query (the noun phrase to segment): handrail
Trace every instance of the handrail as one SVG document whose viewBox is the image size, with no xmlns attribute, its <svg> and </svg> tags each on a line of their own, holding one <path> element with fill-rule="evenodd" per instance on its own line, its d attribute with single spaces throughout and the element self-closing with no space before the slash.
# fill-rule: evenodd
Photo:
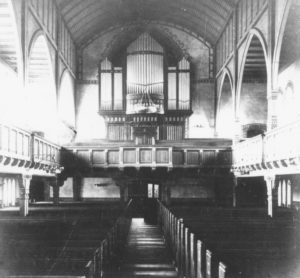
<svg viewBox="0 0 300 278">
<path fill-rule="evenodd" d="M 245 165 L 249 165 L 257 163 L 261 163 L 263 159 L 263 135 L 259 135 L 248 139 L 233 146 L 233 150 L 234 164 L 240 166 Z"/>
<path fill-rule="evenodd" d="M 126 240 L 130 225 L 132 219 L 128 215 L 128 211 L 132 202 L 131 198 L 125 207 L 125 208 L 121 214 L 118 218 L 113 226 L 107 234 L 106 238 L 101 241 L 100 245 L 93 254 L 93 258 L 87 264 L 85 268 L 85 278 L 102 278 L 105 271 L 109 270 L 116 259 L 117 254 L 119 254 L 123 247 Z"/>
<path fill-rule="evenodd" d="M 0 122 L 0 156 L 5 157 L 2 161 L 5 165 L 11 165 L 11 164 L 25 167 L 32 167 L 38 163 L 38 165 L 44 165 L 54 168 L 59 166 L 60 158 L 60 153 L 61 147 L 58 145 L 40 136 L 33 132 L 27 131 L 6 123 Z"/>
<path fill-rule="evenodd" d="M 264 136 L 260 135 L 246 140 L 238 143 L 233 146 L 234 167 L 241 167 L 248 166 L 256 164 L 262 164 L 270 162 L 276 162 L 284 160 L 288 160 L 300 157 L 300 120 L 296 121 L 284 126 L 276 128 L 266 133 Z"/>
</svg>

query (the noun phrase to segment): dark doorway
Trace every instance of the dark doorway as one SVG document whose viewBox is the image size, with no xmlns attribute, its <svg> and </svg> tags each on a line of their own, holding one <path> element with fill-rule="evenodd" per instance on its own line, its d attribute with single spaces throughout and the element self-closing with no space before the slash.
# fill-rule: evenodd
<svg viewBox="0 0 300 278">
<path fill-rule="evenodd" d="M 267 203 L 267 191 L 264 179 L 261 177 L 254 177 L 252 178 L 248 178 L 238 179 L 238 185 L 236 189 L 237 205 L 237 206 L 242 207 L 249 207 L 262 208 L 266 207 Z"/>
<path fill-rule="evenodd" d="M 141 180 L 131 184 L 128 189 L 129 193 L 129 198 L 132 198 L 133 202 L 132 207 L 132 216 L 136 218 L 144 218 L 145 222 L 155 224 L 157 219 L 157 200 L 160 195 L 160 188 L 158 184 L 154 182 L 152 182 Z"/>
<path fill-rule="evenodd" d="M 35 180 L 33 179 L 30 184 L 30 192 L 29 197 L 32 203 L 41 201 L 45 201 L 45 185 L 43 181 L 39 180 Z"/>
</svg>

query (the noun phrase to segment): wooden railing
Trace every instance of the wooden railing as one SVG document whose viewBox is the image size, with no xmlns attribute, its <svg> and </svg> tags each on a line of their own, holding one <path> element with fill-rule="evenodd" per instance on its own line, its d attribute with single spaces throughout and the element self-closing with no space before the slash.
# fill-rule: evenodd
<svg viewBox="0 0 300 278">
<path fill-rule="evenodd" d="M 270 161 L 300 157 L 300 121 L 297 121 L 281 128 L 277 128 L 267 133 L 264 139 L 264 161 L 266 162 Z"/>
<path fill-rule="evenodd" d="M 261 163 L 263 159 L 263 139 L 262 135 L 258 135 L 258 136 L 251 138 L 248 139 L 235 145 L 233 148 L 234 165 L 250 165 L 258 163 Z"/>
<path fill-rule="evenodd" d="M 129 211 L 132 200 L 130 200 L 127 204 L 122 214 L 116 221 L 114 225 L 108 233 L 105 239 L 100 243 L 100 247 L 95 250 L 93 257 L 87 264 L 85 270 L 85 278 L 102 278 L 105 271 L 109 271 L 112 267 L 112 264 L 116 263 L 116 261 L 121 252 L 124 247 L 131 222 L 131 218 L 129 214 Z"/>
<path fill-rule="evenodd" d="M 0 123 L 0 164 L 7 166 L 16 166 L 20 167 L 40 169 L 45 168 L 54 170 L 55 168 L 59 168 L 60 158 L 60 146 L 57 145 L 48 141 L 34 133 L 29 132 L 8 124 Z"/>
<path fill-rule="evenodd" d="M 126 167 L 166 167 L 170 168 L 175 167 L 193 168 L 202 167 L 230 167 L 232 163 L 232 158 L 231 143 L 220 145 L 217 140 L 211 142 L 199 143 L 187 140 L 183 142 L 158 142 L 154 145 L 136 145 L 130 142 L 117 144 L 113 144 L 108 142 L 102 142 L 98 145 L 80 145 L 66 146 L 63 150 L 62 154 L 66 159 L 66 164 L 70 164 L 71 159 L 91 167 L 117 167 L 121 168 Z"/>
<path fill-rule="evenodd" d="M 277 167 L 288 167 L 292 163 L 297 163 L 300 156 L 300 121 L 298 121 L 288 125 L 268 131 L 264 136 L 261 135 L 248 139 L 233 146 L 234 167 L 244 167 L 257 164 L 266 165 L 270 165 L 273 163 L 277 163 Z"/>
<path fill-rule="evenodd" d="M 60 159 L 60 148 L 59 146 L 48 141 L 43 138 L 33 135 L 32 138 L 32 142 L 34 146 L 33 149 L 33 158 L 35 162 L 39 162 L 47 164 L 58 164 Z"/>
<path fill-rule="evenodd" d="M 219 261 L 211 250 L 205 249 L 203 242 L 199 239 L 196 238 L 195 234 L 190 232 L 188 227 L 184 224 L 184 220 L 182 218 L 178 218 L 165 206 L 158 200 L 158 221 L 162 228 L 166 241 L 171 248 L 177 269 L 180 277 L 193 277 L 197 278 L 206 277 L 212 277 L 210 273 L 218 273 L 218 278 L 223 278 L 228 277 L 228 271 L 227 267 L 223 262 Z M 212 259 L 218 262 L 217 265 L 212 263 Z M 216 266 L 219 269 L 211 269 Z"/>
<path fill-rule="evenodd" d="M 31 160 L 31 151 L 30 147 L 31 139 L 31 135 L 30 133 L 15 127 L 14 127 L 0 123 L 0 155 L 3 156 L 7 157 L 12 156 L 17 159 Z"/>
</svg>

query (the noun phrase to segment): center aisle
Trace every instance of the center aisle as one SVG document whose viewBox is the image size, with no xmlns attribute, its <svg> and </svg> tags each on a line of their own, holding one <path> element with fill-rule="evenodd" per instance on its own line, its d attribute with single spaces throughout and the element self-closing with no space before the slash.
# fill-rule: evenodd
<svg viewBox="0 0 300 278">
<path fill-rule="evenodd" d="M 122 258 L 118 273 L 111 273 L 106 277 L 120 277 L 124 278 L 135 277 L 154 277 L 158 278 L 163 277 L 178 277 L 176 270 L 172 263 L 171 255 L 165 243 L 161 232 L 158 226 L 145 223 L 143 218 L 133 218 L 128 237 L 128 241 Z"/>
</svg>

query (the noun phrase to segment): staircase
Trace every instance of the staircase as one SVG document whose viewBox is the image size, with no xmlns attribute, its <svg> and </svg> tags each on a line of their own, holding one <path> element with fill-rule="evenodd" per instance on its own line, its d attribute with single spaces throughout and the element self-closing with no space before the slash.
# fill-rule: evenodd
<svg viewBox="0 0 300 278">
<path fill-rule="evenodd" d="M 109 278 L 116 277 L 128 278 L 131 277 L 153 277 L 157 278 L 168 277 L 178 277 L 177 273 L 173 264 L 172 263 L 171 255 L 164 241 L 161 231 L 157 225 L 148 224 L 144 222 L 144 219 L 140 218 L 133 218 L 131 226 L 129 231 L 128 240 L 118 268 L 114 272 L 108 273 L 104 276 Z"/>
</svg>

